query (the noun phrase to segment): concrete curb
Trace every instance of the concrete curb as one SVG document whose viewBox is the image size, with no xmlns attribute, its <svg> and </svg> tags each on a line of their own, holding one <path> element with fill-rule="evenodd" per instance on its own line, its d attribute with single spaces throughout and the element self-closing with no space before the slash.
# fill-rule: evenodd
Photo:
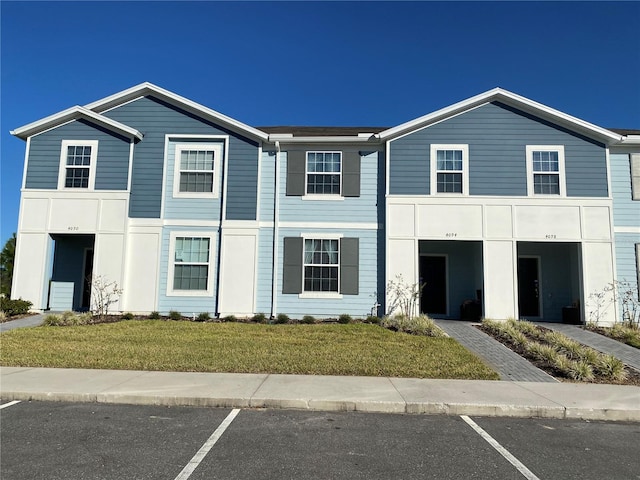
<svg viewBox="0 0 640 480">
<path fill-rule="evenodd" d="M 2 367 L 0 395 L 2 401 L 21 400 L 176 406 L 291 409 L 315 411 L 347 411 L 404 414 L 574 419 L 640 422 L 640 387 L 593 384 L 415 379 L 397 378 L 205 373 L 147 372 Z"/>
</svg>

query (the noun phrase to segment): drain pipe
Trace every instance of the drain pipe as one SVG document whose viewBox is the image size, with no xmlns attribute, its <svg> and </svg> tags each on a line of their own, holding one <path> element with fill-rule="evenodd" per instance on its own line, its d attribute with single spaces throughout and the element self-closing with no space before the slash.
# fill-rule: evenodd
<svg viewBox="0 0 640 480">
<path fill-rule="evenodd" d="M 277 310 L 277 283 L 278 277 L 277 273 L 278 265 L 278 255 L 279 209 L 280 165 L 280 142 L 276 140 L 275 145 L 276 149 L 275 160 L 275 164 L 274 211 L 273 244 L 273 252 L 272 256 L 273 260 L 272 269 L 272 290 L 271 313 L 271 319 L 275 318 Z"/>
</svg>

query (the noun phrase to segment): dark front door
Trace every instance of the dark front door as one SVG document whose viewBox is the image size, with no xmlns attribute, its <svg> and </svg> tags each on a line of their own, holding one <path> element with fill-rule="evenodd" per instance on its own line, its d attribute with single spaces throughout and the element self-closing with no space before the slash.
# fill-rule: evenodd
<svg viewBox="0 0 640 480">
<path fill-rule="evenodd" d="M 422 292 L 420 305 L 421 313 L 447 315 L 447 296 L 446 273 L 446 256 L 420 256 L 420 281 L 424 284 Z"/>
<path fill-rule="evenodd" d="M 82 300 L 81 309 L 86 310 L 90 309 L 91 291 L 92 285 L 91 285 L 93 265 L 93 256 L 94 252 L 92 247 L 85 249 L 84 260 L 83 278 L 82 287 Z"/>
<path fill-rule="evenodd" d="M 522 257 L 518 259 L 518 283 L 519 313 L 520 317 L 540 317 L 540 301 L 539 258 Z"/>
</svg>

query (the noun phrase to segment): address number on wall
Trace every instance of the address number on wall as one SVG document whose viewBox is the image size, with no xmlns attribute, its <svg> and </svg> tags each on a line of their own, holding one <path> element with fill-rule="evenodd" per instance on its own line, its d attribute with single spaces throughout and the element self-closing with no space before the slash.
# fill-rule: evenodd
<svg viewBox="0 0 640 480">
<path fill-rule="evenodd" d="M 445 234 L 445 237 L 457 237 L 457 233 L 451 232 Z"/>
<path fill-rule="evenodd" d="M 555 239 L 557 238 L 555 234 L 546 234 L 545 237 L 547 239 Z"/>
<path fill-rule="evenodd" d="M 79 229 L 79 227 L 77 226 L 69 226 L 68 229 L 68 231 L 78 231 Z"/>
</svg>

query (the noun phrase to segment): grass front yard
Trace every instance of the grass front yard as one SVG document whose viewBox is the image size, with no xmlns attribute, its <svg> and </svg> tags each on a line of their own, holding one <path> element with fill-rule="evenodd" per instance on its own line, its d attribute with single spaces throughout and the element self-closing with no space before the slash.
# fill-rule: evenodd
<svg viewBox="0 0 640 480">
<path fill-rule="evenodd" d="M 172 371 L 382 376 L 425 378 L 477 379 L 499 379 L 497 374 L 451 338 L 435 338 L 398 333 L 369 324 L 270 325 L 235 323 L 205 323 L 152 320 L 134 320 L 115 323 L 68 327 L 40 327 L 11 330 L 0 335 L 0 365 L 15 366 Z"/>
</svg>

